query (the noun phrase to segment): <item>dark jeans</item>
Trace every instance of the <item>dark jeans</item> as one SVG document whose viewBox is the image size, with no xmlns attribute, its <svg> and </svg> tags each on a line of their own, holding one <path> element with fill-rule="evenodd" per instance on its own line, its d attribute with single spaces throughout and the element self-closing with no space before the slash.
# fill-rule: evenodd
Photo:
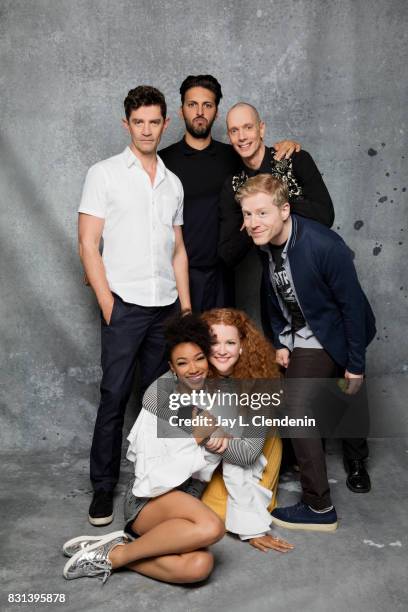
<svg viewBox="0 0 408 612">
<path fill-rule="evenodd" d="M 234 289 L 234 274 L 220 264 L 216 266 L 202 268 L 194 267 L 190 267 L 189 271 L 190 293 L 193 312 L 200 313 L 213 308 L 229 307 L 233 307 L 235 302 Z"/>
<path fill-rule="evenodd" d="M 113 490 L 119 478 L 122 440 L 122 431 L 126 406 L 131 393 L 138 358 L 140 362 L 141 394 L 156 379 L 168 369 L 165 353 L 164 326 L 166 320 L 179 310 L 179 302 L 163 307 L 145 307 L 124 302 L 120 297 L 115 295 L 111 320 L 108 326 L 102 317 L 101 326 L 101 362 L 103 374 L 100 387 L 101 397 L 95 425 L 90 458 L 90 477 L 94 489 Z"/>
<path fill-rule="evenodd" d="M 302 490 L 302 501 L 316 509 L 323 509 L 331 505 L 330 489 L 327 477 L 325 454 L 321 438 L 291 438 L 292 444 L 297 464 L 299 465 Z M 339 367 L 323 349 L 315 349 L 295 348 L 291 355 L 290 362 L 286 372 L 286 378 L 317 378 L 321 379 L 344 376 L 344 369 Z M 316 396 L 310 397 L 311 389 L 310 385 L 302 386 L 301 382 L 288 392 L 285 404 L 288 411 L 294 415 L 303 415 L 311 402 L 316 400 Z M 366 439 L 360 438 L 343 439 L 343 451 L 345 459 L 365 459 L 368 455 L 368 448 Z"/>
</svg>

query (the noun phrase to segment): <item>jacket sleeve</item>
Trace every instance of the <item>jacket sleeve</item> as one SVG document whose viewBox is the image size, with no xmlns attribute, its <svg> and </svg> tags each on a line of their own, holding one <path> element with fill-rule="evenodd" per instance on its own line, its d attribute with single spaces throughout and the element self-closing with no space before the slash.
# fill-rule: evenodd
<svg viewBox="0 0 408 612">
<path fill-rule="evenodd" d="M 324 277 L 342 314 L 342 320 L 346 337 L 348 350 L 348 356 L 346 368 L 349 372 L 356 374 L 363 374 L 365 370 L 365 357 L 367 341 L 366 336 L 366 299 L 359 282 L 349 248 L 340 238 L 332 247 L 325 251 L 323 270 Z"/>
<path fill-rule="evenodd" d="M 305 151 L 301 151 L 292 156 L 293 168 L 296 178 L 298 178 L 303 190 L 303 195 L 294 198 L 290 201 L 291 207 L 291 212 L 317 221 L 329 227 L 333 224 L 335 215 L 332 201 L 329 193 L 321 175 L 311 155 Z"/>
<path fill-rule="evenodd" d="M 235 195 L 231 183 L 232 177 L 229 177 L 225 182 L 221 193 L 219 205 L 219 232 L 218 255 L 224 262 L 227 267 L 234 267 L 241 261 L 253 246 L 253 242 L 245 230 L 241 230 L 243 219 L 241 209 L 235 199 Z"/>
</svg>

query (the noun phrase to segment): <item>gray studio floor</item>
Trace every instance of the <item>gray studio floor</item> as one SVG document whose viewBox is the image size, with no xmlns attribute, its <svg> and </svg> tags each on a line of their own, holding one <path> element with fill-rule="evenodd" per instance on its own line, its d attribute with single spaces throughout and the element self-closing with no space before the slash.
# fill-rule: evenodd
<svg viewBox="0 0 408 612">
<path fill-rule="evenodd" d="M 87 455 L 73 455 L 69 450 L 56 454 L 2 454 L 1 523 L 1 571 L 2 582 L 0 610 L 27 610 L 31 607 L 7 603 L 7 593 L 66 593 L 67 603 L 35 606 L 35 610 L 96 611 L 199 611 L 209 609 L 242 611 L 250 609 L 256 611 L 359 611 L 407 610 L 408 536 L 407 468 L 408 460 L 408 441 L 401 439 L 372 441 L 369 467 L 374 489 L 367 495 L 357 495 L 348 491 L 339 454 L 335 446 L 329 449 L 329 476 L 341 526 L 335 534 L 319 534 L 275 530 L 297 546 L 294 551 L 286 555 L 271 552 L 264 554 L 228 536 L 213 548 L 216 558 L 216 569 L 206 585 L 187 587 L 162 584 L 127 571 L 114 574 L 103 587 L 100 580 L 86 578 L 68 582 L 61 577 L 64 559 L 60 551 L 62 543 L 75 535 L 105 532 L 121 528 L 123 491 L 130 472 L 130 465 L 124 462 L 121 482 L 117 490 L 115 519 L 113 525 L 98 530 L 89 525 L 86 517 L 91 495 L 87 474 Z M 295 474 L 286 473 L 280 481 L 280 503 L 297 502 L 299 485 Z"/>
</svg>

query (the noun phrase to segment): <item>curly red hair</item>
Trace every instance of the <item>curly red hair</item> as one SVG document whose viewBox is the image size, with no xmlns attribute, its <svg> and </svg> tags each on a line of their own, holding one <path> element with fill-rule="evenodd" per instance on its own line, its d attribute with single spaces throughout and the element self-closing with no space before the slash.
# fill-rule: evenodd
<svg viewBox="0 0 408 612">
<path fill-rule="evenodd" d="M 259 330 L 248 316 L 242 311 L 230 308 L 217 308 L 206 312 L 201 315 L 203 320 L 210 326 L 216 324 L 221 324 L 233 326 L 237 328 L 241 341 L 242 353 L 239 359 L 235 365 L 231 377 L 239 379 L 255 379 L 278 378 L 280 375 L 279 367 L 275 361 L 275 351 L 272 346 Z"/>
</svg>

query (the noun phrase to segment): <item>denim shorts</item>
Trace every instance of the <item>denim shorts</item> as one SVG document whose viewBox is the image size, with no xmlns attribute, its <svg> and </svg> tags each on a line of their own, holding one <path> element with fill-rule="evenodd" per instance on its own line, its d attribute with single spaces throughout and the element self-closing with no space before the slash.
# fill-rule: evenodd
<svg viewBox="0 0 408 612">
<path fill-rule="evenodd" d="M 149 501 L 154 498 L 144 497 L 136 497 L 132 491 L 135 479 L 133 476 L 128 484 L 125 495 L 124 506 L 124 510 L 125 532 L 129 535 L 134 538 L 139 536 L 132 530 L 131 526 L 134 521 L 140 512 Z M 175 489 L 189 494 L 196 498 L 200 499 L 203 493 L 207 483 L 194 478 L 190 478 L 175 488 Z"/>
</svg>

